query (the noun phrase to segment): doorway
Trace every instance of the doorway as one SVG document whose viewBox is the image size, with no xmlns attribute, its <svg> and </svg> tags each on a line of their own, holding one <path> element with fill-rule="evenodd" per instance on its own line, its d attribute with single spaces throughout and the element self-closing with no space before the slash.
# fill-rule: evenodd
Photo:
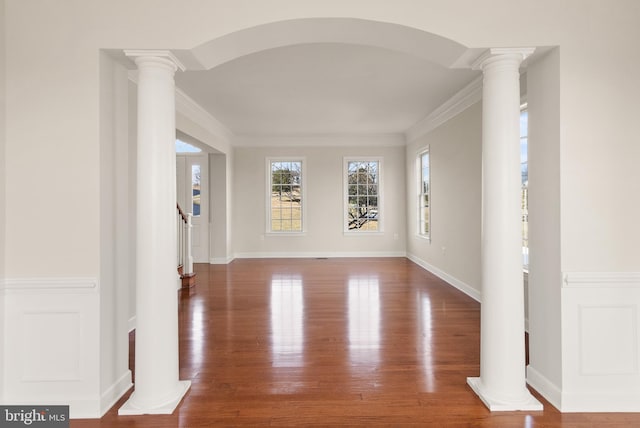
<svg viewBox="0 0 640 428">
<path fill-rule="evenodd" d="M 191 154 L 177 153 L 176 158 L 177 200 L 183 211 L 192 214 L 192 255 L 194 263 L 209 263 L 209 198 L 208 157 L 207 153 Z"/>
</svg>

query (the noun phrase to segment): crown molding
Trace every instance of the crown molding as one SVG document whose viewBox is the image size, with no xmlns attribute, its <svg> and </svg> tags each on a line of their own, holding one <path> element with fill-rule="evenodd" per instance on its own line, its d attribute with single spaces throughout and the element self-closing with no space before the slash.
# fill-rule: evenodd
<svg viewBox="0 0 640 428">
<path fill-rule="evenodd" d="M 216 136 L 223 138 L 226 142 L 231 143 L 235 140 L 235 136 L 232 131 L 228 128 L 180 89 L 176 87 L 176 97 L 175 101 L 176 105 L 176 112 L 180 113 L 192 120 L 207 131 Z"/>
<path fill-rule="evenodd" d="M 176 87 L 175 92 L 175 104 L 176 112 L 181 114 L 188 118 L 207 131 L 216 136 L 221 138 L 230 144 L 236 139 L 235 134 L 184 92 L 180 89 Z M 128 78 L 133 84 L 138 84 L 138 74 L 137 70 L 130 70 L 128 73 Z"/>
<path fill-rule="evenodd" d="M 315 147 L 319 146 L 324 147 L 357 147 L 361 146 L 376 147 L 400 147 L 406 145 L 405 136 L 400 133 L 395 134 L 333 134 L 291 135 L 245 135 L 247 134 L 236 135 L 233 141 L 233 147 Z"/>
<path fill-rule="evenodd" d="M 423 119 L 415 124 L 405 132 L 406 141 L 411 142 L 425 135 L 459 114 L 482 99 L 482 75 L 472 81 Z"/>
</svg>

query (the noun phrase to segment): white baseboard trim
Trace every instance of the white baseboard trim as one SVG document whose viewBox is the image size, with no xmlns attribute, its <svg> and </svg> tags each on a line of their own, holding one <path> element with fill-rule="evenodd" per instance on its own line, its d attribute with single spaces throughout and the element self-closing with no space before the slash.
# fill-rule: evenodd
<svg viewBox="0 0 640 428">
<path fill-rule="evenodd" d="M 412 254 L 408 254 L 406 257 L 413 262 L 446 282 L 459 290 L 480 303 L 481 297 L 481 293 L 477 290 L 465 283 L 452 276 Z"/>
<path fill-rule="evenodd" d="M 234 256 L 239 259 L 252 258 L 363 258 L 402 257 L 406 257 L 406 252 L 269 252 L 265 253 L 259 252 L 254 253 L 238 253 Z"/>
<path fill-rule="evenodd" d="M 231 263 L 234 259 L 234 257 L 229 256 L 231 257 L 226 257 L 210 258 L 209 263 L 209 264 L 216 265 L 225 265 Z"/>
<path fill-rule="evenodd" d="M 117 381 L 102 394 L 101 399 L 101 412 L 99 417 L 102 417 L 131 387 L 133 387 L 131 370 L 127 370 Z"/>
<path fill-rule="evenodd" d="M 621 392 L 591 391 L 567 392 L 563 393 L 562 406 L 559 410 L 563 413 L 636 413 L 640 412 L 640 393 L 637 391 Z"/>
<path fill-rule="evenodd" d="M 143 415 L 166 414 L 172 414 L 180 403 L 190 388 L 191 386 L 191 381 L 178 381 L 178 384 L 176 388 L 173 392 L 170 398 L 160 404 L 155 405 L 151 407 L 147 405 L 144 407 L 139 407 L 136 402 L 136 391 L 129 398 L 118 410 L 118 415 Z"/>
<path fill-rule="evenodd" d="M 137 322 L 136 317 L 135 315 L 129 319 L 128 322 L 128 331 L 129 333 L 134 330 L 136 329 Z"/>
<path fill-rule="evenodd" d="M 556 385 L 530 365 L 528 365 L 526 369 L 526 380 L 529 385 L 543 396 L 555 407 L 560 410 L 562 403 L 562 391 Z"/>
<path fill-rule="evenodd" d="M 99 400 L 96 393 L 95 398 L 74 398 L 59 400 L 48 398 L 46 400 L 47 405 L 62 406 L 69 406 L 69 419 L 96 419 L 102 417 L 99 413 Z M 1 404 L 8 406 L 33 406 L 35 399 L 20 399 L 14 400 L 9 397 Z"/>
</svg>

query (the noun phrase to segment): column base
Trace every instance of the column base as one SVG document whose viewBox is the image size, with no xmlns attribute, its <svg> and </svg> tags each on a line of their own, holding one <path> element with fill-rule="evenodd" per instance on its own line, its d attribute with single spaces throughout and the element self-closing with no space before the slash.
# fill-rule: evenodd
<svg viewBox="0 0 640 428">
<path fill-rule="evenodd" d="M 172 414 L 179 404 L 190 387 L 191 385 L 191 381 L 178 381 L 178 387 L 175 392 L 173 397 L 168 399 L 169 400 L 156 406 L 146 407 L 139 407 L 135 402 L 135 391 L 123 406 L 119 408 L 118 413 L 120 415 L 133 415 L 156 414 Z"/>
<path fill-rule="evenodd" d="M 467 377 L 467 383 L 487 407 L 491 411 L 543 411 L 543 405 L 525 388 L 526 392 L 522 399 L 517 401 L 508 401 L 498 400 L 487 395 L 485 391 L 482 390 L 480 377 Z"/>
</svg>

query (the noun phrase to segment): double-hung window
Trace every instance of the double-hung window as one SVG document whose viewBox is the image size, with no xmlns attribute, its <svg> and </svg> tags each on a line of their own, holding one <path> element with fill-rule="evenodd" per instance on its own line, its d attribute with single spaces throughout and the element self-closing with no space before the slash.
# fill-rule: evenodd
<svg viewBox="0 0 640 428">
<path fill-rule="evenodd" d="M 304 209 L 304 179 L 303 170 L 304 158 L 280 158 L 276 159 L 267 159 L 268 185 L 267 190 L 267 233 L 304 233 L 305 216 Z"/>
<path fill-rule="evenodd" d="M 520 137 L 521 159 L 521 196 L 522 218 L 522 241 L 523 263 L 524 269 L 528 270 L 529 259 L 528 236 L 528 116 L 527 105 L 526 103 L 521 106 L 520 117 Z"/>
<path fill-rule="evenodd" d="M 344 183 L 345 187 L 344 196 L 344 215 L 345 223 L 344 228 L 345 232 L 382 232 L 382 190 L 381 186 L 382 168 L 382 158 L 344 158 Z"/>
<path fill-rule="evenodd" d="M 417 157 L 418 187 L 418 199 L 417 203 L 418 209 L 418 235 L 425 238 L 430 239 L 430 166 L 430 160 L 429 147 L 419 153 Z"/>
</svg>

